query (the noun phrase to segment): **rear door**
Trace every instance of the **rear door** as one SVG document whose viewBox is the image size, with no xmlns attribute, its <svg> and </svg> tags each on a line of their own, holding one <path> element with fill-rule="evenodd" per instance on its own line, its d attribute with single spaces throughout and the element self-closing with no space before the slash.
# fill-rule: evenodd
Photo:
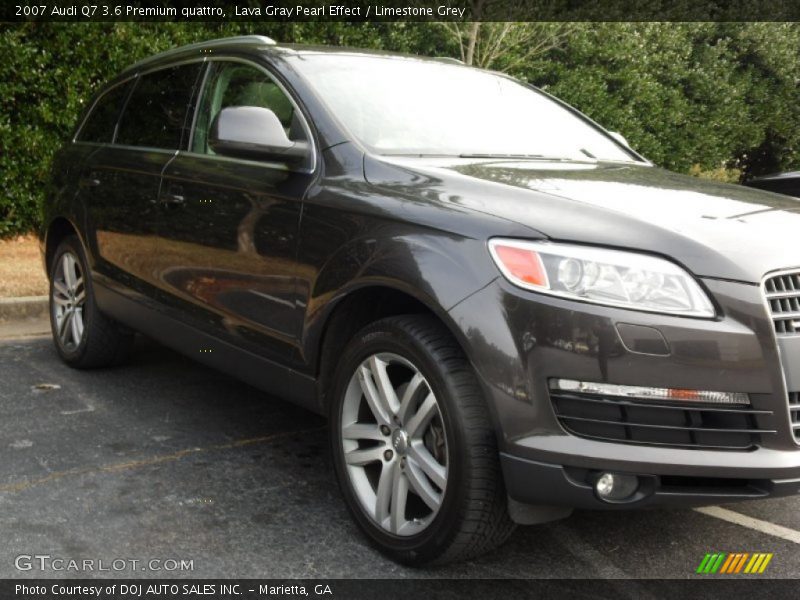
<svg viewBox="0 0 800 600">
<path fill-rule="evenodd" d="M 136 79 L 131 79 L 114 86 L 105 91 L 95 102 L 76 135 L 73 147 L 82 155 L 77 180 L 77 206 L 84 209 L 86 241 L 91 251 L 91 256 L 98 257 L 96 229 L 104 226 L 105 218 L 103 213 L 108 211 L 109 203 L 107 199 L 113 193 L 115 170 L 108 162 L 109 148 L 115 138 L 119 117 Z"/>
<path fill-rule="evenodd" d="M 156 233 L 161 212 L 159 191 L 162 172 L 169 161 L 173 159 L 184 140 L 188 139 L 195 88 L 202 70 L 202 62 L 168 67 L 138 75 L 131 83 L 132 89 L 127 97 L 112 142 L 92 157 L 91 165 L 86 174 L 86 185 L 95 187 L 88 204 L 95 254 L 98 258 L 95 268 L 98 273 L 140 292 L 153 295 L 158 284 L 154 261 L 158 253 Z"/>
<path fill-rule="evenodd" d="M 217 156 L 208 146 L 207 138 L 212 122 L 222 109 L 232 106 L 257 106 L 271 109 L 283 124 L 290 139 L 311 142 L 311 134 L 304 117 L 286 89 L 262 66 L 239 60 L 216 59 L 209 61 L 189 148 L 180 152 L 164 171 L 161 193 L 165 209 L 159 232 L 160 264 L 158 273 L 176 317 L 232 343 L 285 365 L 295 357 L 301 316 L 296 291 L 296 249 L 303 199 L 313 177 L 314 158 L 292 168 L 282 163 Z"/>
</svg>

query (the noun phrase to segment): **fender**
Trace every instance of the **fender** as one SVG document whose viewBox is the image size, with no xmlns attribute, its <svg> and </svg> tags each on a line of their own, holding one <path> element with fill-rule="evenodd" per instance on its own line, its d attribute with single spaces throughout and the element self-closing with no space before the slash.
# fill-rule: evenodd
<svg viewBox="0 0 800 600">
<path fill-rule="evenodd" d="M 308 364 L 316 364 L 326 323 L 337 305 L 351 293 L 369 287 L 379 287 L 397 290 L 415 299 L 440 318 L 452 332 L 465 341 L 446 311 L 463 299 L 489 283 L 493 278 L 487 264 L 490 258 L 483 241 L 459 237 L 434 231 L 425 233 L 406 231 L 401 235 L 402 224 L 396 224 L 397 235 L 385 234 L 378 238 L 366 236 L 353 240 L 334 254 L 319 271 L 309 295 L 301 342 L 302 351 Z"/>
</svg>

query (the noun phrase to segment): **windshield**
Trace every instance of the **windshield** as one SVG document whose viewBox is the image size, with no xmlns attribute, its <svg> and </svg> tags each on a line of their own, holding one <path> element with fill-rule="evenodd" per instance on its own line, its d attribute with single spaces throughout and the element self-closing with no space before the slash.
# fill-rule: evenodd
<svg viewBox="0 0 800 600">
<path fill-rule="evenodd" d="M 606 135 L 548 97 L 507 77 L 461 66 L 413 59 L 334 54 L 303 54 L 292 57 L 292 61 L 332 112 L 359 141 L 376 153 L 399 155 L 500 156 L 538 157 L 583 160 L 635 161 L 636 157 L 624 150 Z"/>
</svg>

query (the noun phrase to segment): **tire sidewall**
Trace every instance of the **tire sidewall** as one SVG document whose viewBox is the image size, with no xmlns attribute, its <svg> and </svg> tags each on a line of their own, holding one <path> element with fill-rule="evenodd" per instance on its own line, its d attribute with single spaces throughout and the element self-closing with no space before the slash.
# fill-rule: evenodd
<svg viewBox="0 0 800 600">
<path fill-rule="evenodd" d="M 358 334 L 345 350 L 334 378 L 334 393 L 329 409 L 333 460 L 338 482 L 352 516 L 374 545 L 400 562 L 429 562 L 445 551 L 457 531 L 461 513 L 459 500 L 464 497 L 465 472 L 468 467 L 468 453 L 464 446 L 464 432 L 457 405 L 453 400 L 457 395 L 443 368 L 439 366 L 425 345 L 403 329 L 391 323 L 382 322 Z M 341 435 L 341 417 L 345 391 L 357 367 L 368 357 L 379 352 L 391 352 L 411 361 L 426 379 L 437 399 L 444 424 L 448 450 L 448 478 L 442 505 L 434 519 L 424 531 L 409 537 L 391 534 L 376 524 L 364 510 L 350 483 L 344 458 Z"/>
</svg>

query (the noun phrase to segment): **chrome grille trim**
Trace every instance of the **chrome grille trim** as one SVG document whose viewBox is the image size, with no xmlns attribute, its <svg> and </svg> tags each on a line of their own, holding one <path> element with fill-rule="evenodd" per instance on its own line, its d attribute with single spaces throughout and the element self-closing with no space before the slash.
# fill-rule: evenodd
<svg viewBox="0 0 800 600">
<path fill-rule="evenodd" d="M 763 285 L 763 293 L 773 321 L 775 332 L 778 336 L 800 334 L 800 268 L 789 271 L 783 271 L 769 275 L 765 279 Z"/>
<path fill-rule="evenodd" d="M 763 278 L 761 284 L 764 305 L 773 323 L 773 338 L 779 358 L 783 383 L 783 389 L 786 390 L 787 412 L 790 428 L 795 443 L 800 445 L 800 392 L 787 389 L 784 362 L 785 358 L 782 353 L 780 339 L 800 335 L 800 316 L 792 313 L 800 313 L 800 268 L 792 268 L 767 273 Z"/>
<path fill-rule="evenodd" d="M 789 401 L 790 423 L 796 441 L 800 442 L 800 392 L 789 392 Z"/>
</svg>

